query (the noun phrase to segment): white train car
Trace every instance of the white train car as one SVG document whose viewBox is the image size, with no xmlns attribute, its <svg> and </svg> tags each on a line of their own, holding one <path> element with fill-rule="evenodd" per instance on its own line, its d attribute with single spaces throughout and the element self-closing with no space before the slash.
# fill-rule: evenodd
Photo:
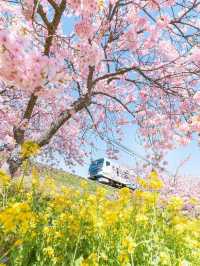
<svg viewBox="0 0 200 266">
<path fill-rule="evenodd" d="M 134 182 L 134 172 L 129 169 L 112 162 L 111 160 L 104 158 L 103 158 L 92 161 L 89 167 L 89 179 L 93 180 L 97 180 L 98 182 L 106 184 L 118 188 L 127 187 L 134 190 L 137 186 Z"/>
</svg>

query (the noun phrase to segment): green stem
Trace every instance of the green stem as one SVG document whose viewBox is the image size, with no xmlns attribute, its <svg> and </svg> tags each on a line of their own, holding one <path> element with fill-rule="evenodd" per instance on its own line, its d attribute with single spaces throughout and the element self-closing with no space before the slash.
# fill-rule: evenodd
<svg viewBox="0 0 200 266">
<path fill-rule="evenodd" d="M 74 264 L 75 259 L 78 247 L 79 241 L 80 241 L 80 237 L 81 233 L 79 233 L 76 243 L 75 250 L 74 252 L 72 261 L 71 266 L 75 265 Z"/>
</svg>

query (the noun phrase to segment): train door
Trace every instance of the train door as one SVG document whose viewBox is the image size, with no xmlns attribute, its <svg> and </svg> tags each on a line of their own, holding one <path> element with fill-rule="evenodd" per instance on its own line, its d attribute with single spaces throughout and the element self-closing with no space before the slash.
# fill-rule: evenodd
<svg viewBox="0 0 200 266">
<path fill-rule="evenodd" d="M 109 179 L 112 173 L 111 166 L 111 162 L 109 160 L 105 159 L 104 158 L 104 162 L 102 170 L 102 175 L 107 178 Z"/>
<path fill-rule="evenodd" d="M 117 165 L 112 165 L 112 179 L 116 182 L 120 182 L 121 178 L 120 177 L 120 167 Z"/>
</svg>

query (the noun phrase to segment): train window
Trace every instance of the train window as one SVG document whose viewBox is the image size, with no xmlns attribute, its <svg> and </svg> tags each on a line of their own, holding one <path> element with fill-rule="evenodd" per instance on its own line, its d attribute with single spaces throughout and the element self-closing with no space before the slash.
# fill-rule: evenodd
<svg viewBox="0 0 200 266">
<path fill-rule="evenodd" d="M 110 162 L 108 161 L 106 161 L 106 166 L 109 166 L 110 164 Z"/>
<path fill-rule="evenodd" d="M 119 169 L 117 167 L 117 176 L 119 176 Z"/>
<path fill-rule="evenodd" d="M 128 172 L 126 170 L 124 173 L 124 178 L 127 179 L 128 179 Z"/>
</svg>

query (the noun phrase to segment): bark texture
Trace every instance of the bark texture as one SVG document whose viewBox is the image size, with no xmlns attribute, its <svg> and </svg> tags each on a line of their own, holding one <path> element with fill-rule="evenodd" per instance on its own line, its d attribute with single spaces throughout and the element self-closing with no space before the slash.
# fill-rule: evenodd
<svg viewBox="0 0 200 266">
<path fill-rule="evenodd" d="M 15 174 L 19 168 L 22 164 L 24 159 L 22 158 L 21 153 L 21 149 L 20 145 L 16 145 L 15 149 L 12 152 L 10 156 L 7 161 L 9 173 L 12 178 L 13 176 L 14 178 Z"/>
</svg>

